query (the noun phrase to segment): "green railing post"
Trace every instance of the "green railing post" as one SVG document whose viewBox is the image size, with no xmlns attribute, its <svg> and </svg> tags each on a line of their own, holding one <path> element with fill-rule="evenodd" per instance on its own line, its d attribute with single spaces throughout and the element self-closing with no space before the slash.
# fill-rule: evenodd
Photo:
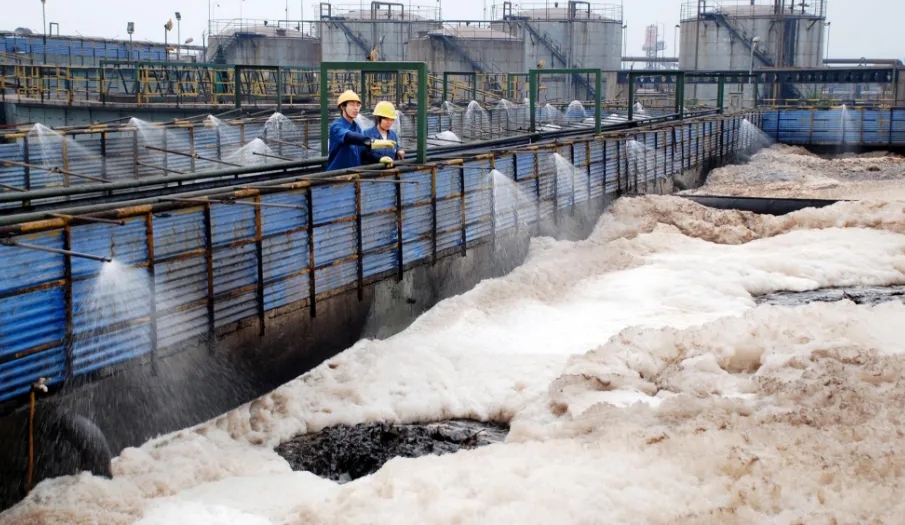
<svg viewBox="0 0 905 525">
<path fill-rule="evenodd" d="M 278 66 L 276 69 L 277 78 L 276 80 L 277 112 L 282 113 L 282 102 L 283 98 L 282 85 L 282 74 L 283 68 Z"/>
<path fill-rule="evenodd" d="M 602 72 L 598 69 L 595 74 L 595 133 L 600 133 L 602 127 L 601 123 L 602 111 L 601 104 L 602 106 Z"/>
<path fill-rule="evenodd" d="M 242 67 L 237 64 L 234 68 L 234 81 L 235 85 L 234 94 L 234 107 L 237 109 L 241 108 L 241 79 L 240 75 Z"/>
<path fill-rule="evenodd" d="M 426 157 L 426 149 L 427 143 L 426 139 L 427 127 L 427 109 L 428 101 L 427 78 L 427 67 L 425 63 L 417 63 L 418 83 L 417 134 L 417 156 L 416 161 L 420 164 L 424 164 Z"/>
<path fill-rule="evenodd" d="M 634 94 L 634 84 L 635 74 L 632 70 L 628 74 L 628 110 L 627 119 L 632 122 L 633 118 Z"/>
<path fill-rule="evenodd" d="M 476 100 L 477 98 L 477 73 L 473 73 L 471 74 L 472 94 L 472 100 Z"/>
<path fill-rule="evenodd" d="M 718 113 L 722 114 L 724 111 L 725 84 L 725 74 L 721 73 L 718 73 L 718 84 L 717 101 Z"/>
<path fill-rule="evenodd" d="M 529 128 L 531 132 L 536 132 L 536 109 L 537 87 L 537 70 L 531 69 L 529 72 L 529 102 L 530 124 Z"/>
<path fill-rule="evenodd" d="M 442 93 L 442 98 L 441 103 L 448 101 L 448 72 L 443 72 Z"/>
<path fill-rule="evenodd" d="M 320 74 L 320 92 L 321 148 L 321 156 L 327 157 L 328 153 L 328 120 L 329 116 L 328 114 L 329 92 L 327 79 L 329 69 L 328 67 L 329 63 L 322 62 Z"/>
<path fill-rule="evenodd" d="M 678 115 L 679 119 L 684 119 L 684 112 L 685 92 L 687 76 L 684 71 L 677 72 L 676 85 L 676 112 Z"/>
</svg>

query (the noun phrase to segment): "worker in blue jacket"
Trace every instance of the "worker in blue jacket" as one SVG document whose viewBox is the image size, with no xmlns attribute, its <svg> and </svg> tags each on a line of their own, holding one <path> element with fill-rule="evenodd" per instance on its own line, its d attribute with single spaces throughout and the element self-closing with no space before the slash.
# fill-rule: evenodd
<svg viewBox="0 0 905 525">
<path fill-rule="evenodd" d="M 372 147 L 367 154 L 369 163 L 374 163 L 378 162 L 382 163 L 387 167 L 392 167 L 394 159 L 403 160 L 405 157 L 405 152 L 399 144 L 399 138 L 395 131 L 391 129 L 397 117 L 396 110 L 392 103 L 385 101 L 381 101 L 375 106 L 374 113 L 375 126 L 364 131 L 364 135 L 374 140 L 388 140 L 394 143 L 394 147 L 380 148 Z"/>
<path fill-rule="evenodd" d="M 361 101 L 357 94 L 349 89 L 339 96 L 337 103 L 342 115 L 331 124 L 329 131 L 327 170 L 330 171 L 360 166 L 364 158 L 364 153 L 374 148 L 395 148 L 395 142 L 383 139 L 376 140 L 364 135 L 360 127 L 354 120 L 358 115 L 361 107 Z"/>
</svg>

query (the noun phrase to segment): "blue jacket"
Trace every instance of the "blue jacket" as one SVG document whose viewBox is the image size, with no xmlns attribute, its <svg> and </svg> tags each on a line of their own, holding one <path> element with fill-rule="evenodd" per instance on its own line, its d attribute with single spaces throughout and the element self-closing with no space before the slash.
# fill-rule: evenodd
<svg viewBox="0 0 905 525">
<path fill-rule="evenodd" d="M 387 156 L 391 158 L 395 161 L 397 152 L 402 149 L 399 140 L 398 136 L 395 131 L 389 130 L 387 133 L 387 139 L 395 142 L 396 144 L 395 148 L 370 149 L 366 154 L 368 163 L 377 163 L 381 157 Z M 372 140 L 383 139 L 376 125 L 364 131 L 364 135 Z"/>
<path fill-rule="evenodd" d="M 362 166 L 363 157 L 367 150 L 366 145 L 370 143 L 370 139 L 364 136 L 361 129 L 356 122 L 349 122 L 342 117 L 338 117 L 329 127 L 329 140 L 327 171 Z"/>
</svg>

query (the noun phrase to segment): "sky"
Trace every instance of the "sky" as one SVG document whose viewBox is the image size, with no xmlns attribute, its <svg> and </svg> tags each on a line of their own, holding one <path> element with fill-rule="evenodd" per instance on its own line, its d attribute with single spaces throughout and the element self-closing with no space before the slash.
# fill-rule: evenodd
<svg viewBox="0 0 905 525">
<path fill-rule="evenodd" d="M 121 0 L 46 0 L 47 22 L 59 22 L 61 33 L 127 39 L 126 25 L 130 20 L 136 23 L 135 40 L 163 41 L 164 25 L 169 18 L 173 20 L 174 28 L 167 38 L 174 43 L 177 37 L 175 11 L 182 13 L 181 40 L 191 38 L 200 45 L 202 34 L 207 28 L 209 8 L 214 19 L 243 18 L 277 20 L 285 19 L 287 6 L 289 19 L 298 20 L 304 7 L 305 20 L 316 18 L 318 3 L 305 0 L 158 0 L 151 2 L 129 2 Z M 830 29 L 830 56 L 838 58 L 903 58 L 897 28 L 905 17 L 905 3 L 898 0 L 827 0 Z M 655 23 L 665 27 L 665 40 L 668 51 L 673 48 L 673 29 L 679 20 L 681 3 L 694 0 L 626 0 L 624 7 L 624 19 L 628 26 L 628 55 L 640 55 L 644 37 L 644 27 Z M 37 0 L 0 0 L 2 16 L 0 30 L 10 30 L 26 26 L 39 33 L 42 26 L 41 2 Z M 442 16 L 447 19 L 482 19 L 485 7 L 485 0 L 464 0 L 456 2 L 441 0 Z M 486 0 L 487 11 L 495 3 L 502 4 L 502 0 Z M 423 0 L 414 5 L 433 5 Z M 352 2 L 335 5 L 357 5 Z M 868 3 L 872 9 L 864 9 Z"/>
</svg>

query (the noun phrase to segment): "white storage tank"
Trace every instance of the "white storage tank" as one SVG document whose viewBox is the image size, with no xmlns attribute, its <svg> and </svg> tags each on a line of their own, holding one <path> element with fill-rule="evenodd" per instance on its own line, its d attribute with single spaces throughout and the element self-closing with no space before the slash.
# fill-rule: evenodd
<svg viewBox="0 0 905 525">
<path fill-rule="evenodd" d="M 682 7 L 680 27 L 681 39 L 679 68 L 683 70 L 713 71 L 722 70 L 745 71 L 764 68 L 801 68 L 822 66 L 826 8 L 826 0 L 812 0 L 808 2 L 796 2 L 792 0 L 724 0 L 718 3 L 711 0 L 688 0 Z M 796 86 L 789 84 L 780 86 L 759 87 L 760 98 L 790 100 L 799 99 L 803 96 Z M 686 95 L 691 104 L 713 105 L 717 96 L 716 85 L 694 85 Z M 746 105 L 750 105 L 753 100 L 753 84 L 745 83 L 734 89 L 727 85 L 727 99 L 734 92 L 741 93 Z"/>
<path fill-rule="evenodd" d="M 620 70 L 622 55 L 622 8 L 618 5 L 602 4 L 574 1 L 553 1 L 542 4 L 514 4 L 507 2 L 494 7 L 495 25 L 522 39 L 524 44 L 525 63 L 528 68 L 591 68 L 605 70 Z M 569 76 L 548 79 L 546 95 L 551 98 L 570 99 L 574 97 L 589 99 L 588 88 L 583 81 Z M 588 77 L 592 86 L 594 78 Z"/>
<path fill-rule="evenodd" d="M 369 8 L 362 9 L 358 6 L 351 7 L 326 3 L 320 4 L 320 21 L 315 24 L 315 33 L 322 42 L 322 61 L 366 61 L 375 49 L 377 61 L 403 61 L 410 60 L 407 48 L 410 40 L 420 34 L 440 27 L 438 7 L 397 3 L 372 1 Z"/>
</svg>

